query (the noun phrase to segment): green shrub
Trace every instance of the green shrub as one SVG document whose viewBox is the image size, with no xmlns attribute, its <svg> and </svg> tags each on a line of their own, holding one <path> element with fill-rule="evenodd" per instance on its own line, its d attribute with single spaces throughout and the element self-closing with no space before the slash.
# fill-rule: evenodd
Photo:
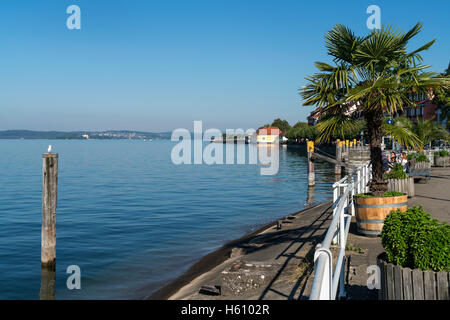
<svg viewBox="0 0 450 320">
<path fill-rule="evenodd" d="M 408 177 L 404 170 L 403 166 L 399 163 L 395 163 L 393 167 L 389 173 L 385 174 L 385 179 L 405 179 Z"/>
<path fill-rule="evenodd" d="M 411 153 L 407 155 L 408 160 L 413 160 L 413 159 L 417 162 L 429 162 L 429 160 L 425 154 L 421 153 Z"/>
<path fill-rule="evenodd" d="M 393 197 L 406 195 L 404 193 L 396 191 L 387 191 L 384 193 L 384 197 Z"/>
<path fill-rule="evenodd" d="M 431 219 L 431 216 L 420 207 L 416 206 L 408 209 L 405 213 L 398 210 L 392 211 L 385 219 L 381 237 L 382 244 L 386 252 L 388 262 L 414 269 L 419 268 L 423 270 L 431 270 L 438 271 L 443 270 L 450 271 L 450 256 L 449 252 L 450 244 L 450 226 L 445 223 L 441 224 L 435 219 Z"/>
<path fill-rule="evenodd" d="M 449 155 L 449 152 L 445 150 L 441 150 L 441 151 L 434 152 L 434 156 L 437 157 L 445 157 Z"/>
<path fill-rule="evenodd" d="M 450 225 L 445 223 L 441 224 L 434 218 L 430 223 L 426 224 L 423 228 L 419 229 L 416 234 L 411 243 L 412 259 L 414 262 L 414 267 L 424 270 L 445 271 L 450 271 Z"/>
<path fill-rule="evenodd" d="M 405 195 L 404 193 L 395 191 L 386 191 L 383 195 L 382 197 L 388 197 L 401 196 Z M 372 193 L 363 193 L 361 194 L 357 194 L 354 196 L 358 197 L 367 198 L 378 197 L 380 196 L 376 196 Z"/>
</svg>

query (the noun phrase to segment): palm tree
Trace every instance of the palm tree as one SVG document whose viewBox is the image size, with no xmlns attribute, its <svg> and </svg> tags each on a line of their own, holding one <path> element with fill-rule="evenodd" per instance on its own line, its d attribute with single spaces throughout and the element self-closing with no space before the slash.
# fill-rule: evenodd
<svg viewBox="0 0 450 320">
<path fill-rule="evenodd" d="M 414 122 L 405 117 L 399 117 L 395 119 L 396 124 L 402 127 L 407 131 L 412 132 L 413 136 L 420 140 L 420 146 L 419 151 L 422 151 L 423 146 L 432 142 L 432 141 L 441 139 L 445 140 L 447 135 L 445 128 L 441 124 L 434 122 L 434 118 L 431 118 L 422 120 L 417 118 Z"/>
<path fill-rule="evenodd" d="M 441 112 L 441 119 L 446 119 L 450 118 L 450 90 L 447 88 L 439 88 L 439 90 L 436 90 L 435 95 L 433 99 L 433 101 L 437 106 L 437 107 Z M 450 74 L 450 62 L 449 65 L 442 75 L 445 76 L 449 76 Z"/>
<path fill-rule="evenodd" d="M 427 49 L 433 44 L 434 40 L 411 52 L 407 52 L 406 47 L 409 41 L 421 31 L 422 25 L 419 23 L 406 33 L 392 27 L 383 27 L 378 30 L 374 30 L 368 35 L 364 37 L 357 36 L 348 28 L 342 25 L 337 25 L 325 35 L 326 47 L 329 55 L 333 57 L 334 66 L 320 61 L 315 63 L 319 71 L 306 79 L 307 85 L 299 89 L 302 96 L 305 100 L 304 105 L 316 105 L 324 109 L 318 127 L 321 132 L 318 140 L 328 140 L 337 134 L 342 133 L 344 129 L 355 126 L 357 115 L 363 115 L 366 119 L 372 166 L 372 181 L 369 187 L 374 194 L 379 195 L 387 191 L 387 182 L 383 180 L 382 157 L 381 141 L 387 127 L 384 123 L 384 117 L 392 115 L 405 105 L 416 106 L 410 93 L 422 93 L 429 94 L 432 87 L 447 86 L 448 78 L 438 77 L 435 73 L 423 71 L 430 66 L 420 64 L 422 60 L 420 52 Z M 396 139 L 403 139 L 402 144 L 409 147 L 420 147 L 420 141 L 408 130 L 400 125 L 391 125 L 390 129 L 396 131 Z"/>
<path fill-rule="evenodd" d="M 417 119 L 413 126 L 413 131 L 419 138 L 423 143 L 425 145 L 430 143 L 434 140 L 443 139 L 446 135 L 446 130 L 440 125 L 435 123 L 432 118 L 423 120 Z"/>
<path fill-rule="evenodd" d="M 384 134 L 390 136 L 399 144 L 407 148 L 413 148 L 421 150 L 424 144 L 423 142 L 417 134 L 414 125 L 408 118 L 400 117 L 395 119 L 393 124 L 387 123 L 387 119 L 384 120 L 382 126 L 382 130 Z"/>
</svg>

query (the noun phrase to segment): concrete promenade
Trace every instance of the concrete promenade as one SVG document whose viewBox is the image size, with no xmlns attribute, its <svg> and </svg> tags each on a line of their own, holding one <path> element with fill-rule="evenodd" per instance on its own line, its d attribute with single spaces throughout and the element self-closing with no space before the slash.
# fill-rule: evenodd
<svg viewBox="0 0 450 320">
<path fill-rule="evenodd" d="M 232 242 L 208 256 L 192 267 L 185 276 L 178 279 L 149 298 L 154 299 L 181 299 L 204 300 L 222 299 L 231 300 L 235 299 L 252 300 L 264 299 L 289 300 L 303 300 L 308 298 L 313 278 L 313 257 L 316 244 L 321 242 L 331 221 L 330 202 L 285 217 L 280 224 L 275 223 L 254 234 Z M 368 278 L 367 267 L 376 264 L 376 257 L 383 252 L 380 237 L 370 238 L 356 234 L 356 223 L 353 219 L 347 243 L 345 281 L 348 299 L 363 300 L 377 300 L 377 291 L 368 289 L 366 284 Z M 408 206 L 420 205 L 434 217 L 441 221 L 450 222 L 450 168 L 433 168 L 429 182 L 420 181 L 415 184 L 416 196 L 408 199 Z M 337 249 L 331 247 L 335 259 Z M 207 263 L 214 260 L 215 264 Z"/>
</svg>

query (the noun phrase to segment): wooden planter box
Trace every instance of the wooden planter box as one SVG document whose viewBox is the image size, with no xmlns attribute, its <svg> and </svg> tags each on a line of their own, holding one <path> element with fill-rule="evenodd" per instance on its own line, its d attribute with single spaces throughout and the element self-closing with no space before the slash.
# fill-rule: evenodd
<svg viewBox="0 0 450 320">
<path fill-rule="evenodd" d="M 403 196 L 387 197 L 365 197 L 355 196 L 354 198 L 355 216 L 357 224 L 357 229 L 358 233 L 368 236 L 374 237 L 380 235 L 384 224 L 384 220 L 391 211 L 399 209 L 404 212 L 407 210 L 407 195 L 401 195 Z"/>
<path fill-rule="evenodd" d="M 442 271 L 438 272 L 430 271 L 424 271 L 417 269 L 405 268 L 386 262 L 385 252 L 377 257 L 377 264 L 380 269 L 380 286 L 378 300 L 449 300 L 450 294 L 449 283 L 450 285 L 450 273 Z"/>
<path fill-rule="evenodd" d="M 412 163 L 409 168 L 411 170 L 417 171 L 422 170 L 427 170 L 431 169 L 431 162 L 414 162 L 416 163 Z"/>
<path fill-rule="evenodd" d="M 443 157 L 439 156 L 435 156 L 434 159 L 434 166 L 440 167 L 444 167 L 450 166 L 450 156 Z"/>
<path fill-rule="evenodd" d="M 391 191 L 396 191 L 401 192 L 407 194 L 408 197 L 414 197 L 415 195 L 414 182 L 414 178 L 410 177 L 409 177 L 405 179 L 388 179 L 388 190 Z"/>
<path fill-rule="evenodd" d="M 408 167 L 407 172 L 408 176 L 415 178 L 420 178 L 424 177 L 427 183 L 430 178 L 431 170 L 431 162 L 416 162 L 412 160 Z"/>
</svg>

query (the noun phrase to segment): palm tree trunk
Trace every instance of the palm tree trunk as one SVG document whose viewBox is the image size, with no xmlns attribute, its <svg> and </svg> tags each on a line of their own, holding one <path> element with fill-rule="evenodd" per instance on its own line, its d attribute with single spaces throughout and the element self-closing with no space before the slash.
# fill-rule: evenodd
<svg viewBox="0 0 450 320">
<path fill-rule="evenodd" d="M 386 190 L 387 192 L 387 181 L 384 181 L 383 177 L 384 171 L 383 172 L 382 151 L 381 147 L 383 134 L 382 127 L 383 116 L 381 112 L 370 111 L 366 113 L 366 118 L 368 130 L 368 134 L 370 149 L 370 155 L 372 167 L 372 180 L 369 186 L 372 193 L 377 196 L 383 195 Z"/>
</svg>

